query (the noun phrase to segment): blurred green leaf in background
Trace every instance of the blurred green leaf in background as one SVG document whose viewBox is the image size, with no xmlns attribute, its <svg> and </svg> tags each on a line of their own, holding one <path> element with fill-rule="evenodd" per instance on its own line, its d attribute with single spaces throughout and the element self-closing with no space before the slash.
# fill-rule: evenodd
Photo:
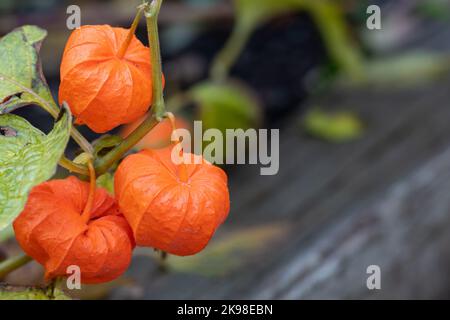
<svg viewBox="0 0 450 320">
<path fill-rule="evenodd" d="M 197 103 L 200 109 L 200 116 L 206 129 L 212 128 L 216 128 L 223 132 L 227 129 L 235 129 L 239 128 L 243 129 L 256 128 L 261 124 L 261 109 L 257 100 L 250 90 L 242 85 L 233 83 L 222 83 L 218 84 L 210 82 L 206 82 L 198 85 L 193 88 L 190 93 L 195 103 Z"/>
<path fill-rule="evenodd" d="M 218 83 L 210 82 L 204 82 L 191 89 L 190 96 L 199 108 L 199 118 L 202 120 L 203 130 L 214 129 L 219 129 L 225 138 L 227 129 L 241 129 L 245 130 L 260 127 L 262 120 L 262 111 L 258 101 L 250 89 L 239 83 L 235 82 Z M 225 156 L 226 144 L 224 140 L 224 150 L 222 156 Z M 204 147 L 210 143 L 205 142 Z M 213 159 L 206 159 L 210 161 Z"/>
<path fill-rule="evenodd" d="M 317 108 L 314 108 L 306 114 L 306 115 L 302 120 L 302 127 L 309 135 L 330 142 L 337 143 L 341 143 L 353 140 L 361 137 L 364 131 L 364 125 L 357 115 L 349 111 L 327 112 Z"/>
</svg>

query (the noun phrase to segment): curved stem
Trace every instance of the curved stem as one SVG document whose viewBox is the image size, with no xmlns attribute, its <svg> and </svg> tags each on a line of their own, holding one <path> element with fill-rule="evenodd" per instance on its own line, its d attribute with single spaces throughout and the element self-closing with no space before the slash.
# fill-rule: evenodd
<svg viewBox="0 0 450 320">
<path fill-rule="evenodd" d="M 233 65 L 234 65 L 244 49 L 253 31 L 253 28 L 246 24 L 241 23 L 237 23 L 234 27 L 231 35 L 227 41 L 225 45 L 218 54 L 215 59 L 212 66 L 210 71 L 210 75 L 213 80 L 220 81 L 224 80 L 229 74 Z"/>
<path fill-rule="evenodd" d="M 352 40 L 346 20 L 340 6 L 332 1 L 314 1 L 308 2 L 307 8 L 315 22 L 321 34 L 327 50 L 331 58 L 338 66 L 341 70 L 358 83 L 364 81 L 365 76 L 364 69 L 364 58 L 362 53 Z"/>
<path fill-rule="evenodd" d="M 82 214 L 82 219 L 86 224 L 90 219 L 92 210 L 95 197 L 96 185 L 96 174 L 92 160 L 93 159 L 89 159 L 88 164 L 90 179 L 90 187 L 88 199 L 85 207 Z"/>
<path fill-rule="evenodd" d="M 80 132 L 76 128 L 72 126 L 71 131 L 71 136 L 84 152 L 92 157 L 94 150 L 92 146 Z M 60 159 L 59 163 L 62 167 L 66 168 L 68 171 L 73 172 L 84 175 L 88 175 L 89 173 L 88 169 L 84 166 L 73 162 L 68 159 L 64 156 Z M 63 102 L 63 108 L 70 110 L 68 104 L 65 102 Z"/>
<path fill-rule="evenodd" d="M 71 172 L 72 172 L 84 175 L 89 175 L 89 171 L 88 170 L 85 166 L 78 164 L 75 163 L 63 156 L 60 160 L 59 163 L 59 165 Z"/>
<path fill-rule="evenodd" d="M 93 154 L 94 152 L 93 148 L 92 146 L 76 128 L 72 126 L 71 132 L 71 136 L 84 152 L 88 154 Z M 68 103 L 64 101 L 63 103 L 63 107 L 68 109 L 69 111 L 70 109 Z M 51 113 L 56 119 L 59 116 L 59 112 L 55 114 Z"/>
<path fill-rule="evenodd" d="M 177 129 L 176 124 L 176 120 L 175 115 L 171 112 L 166 112 L 165 115 L 165 119 L 166 117 L 169 121 L 171 125 L 172 129 L 172 131 L 176 131 Z M 176 141 L 179 142 L 179 138 L 177 134 L 177 138 Z"/>
<path fill-rule="evenodd" d="M 138 10 L 132 24 L 125 40 L 122 44 L 117 54 L 120 59 L 123 58 L 134 36 L 141 17 L 143 11 L 145 7 L 146 6 L 142 5 L 138 7 Z"/>
<path fill-rule="evenodd" d="M 106 155 L 99 160 L 98 160 L 95 168 L 97 175 L 101 175 L 107 172 L 110 167 L 117 161 L 127 152 L 130 150 L 152 130 L 159 122 L 153 114 L 150 114 L 138 128 L 137 128 L 125 139 L 116 147 L 113 149 Z"/>
<path fill-rule="evenodd" d="M 152 65 L 152 95 L 153 97 L 152 110 L 142 124 L 137 128 L 125 139 L 105 156 L 98 160 L 95 167 L 97 175 L 101 175 L 107 172 L 112 165 L 123 157 L 123 155 L 131 149 L 153 129 L 157 124 L 163 120 L 165 113 L 165 105 L 163 93 L 163 83 L 162 68 L 158 28 L 158 18 L 163 0 L 153 0 L 151 4 L 145 3 L 143 6 L 145 10 Z"/>
<path fill-rule="evenodd" d="M 159 122 L 164 116 L 165 110 L 165 105 L 163 93 L 162 72 L 162 62 L 160 50 L 160 45 L 158 27 L 158 18 L 163 0 L 153 0 L 151 4 L 146 7 L 145 15 L 147 24 L 148 39 L 151 53 L 152 71 L 152 89 L 153 103 L 152 110 Z"/>
<path fill-rule="evenodd" d="M 189 178 L 188 174 L 187 167 L 183 160 L 181 162 L 178 166 L 178 170 L 180 181 L 184 182 L 188 182 Z M 165 114 L 165 118 L 169 119 L 170 122 L 172 127 L 172 132 L 176 132 L 177 129 L 175 121 L 176 120 L 174 114 L 171 112 L 166 112 Z M 175 145 L 181 143 L 178 135 L 176 135 L 176 140 L 174 141 Z M 180 155 L 181 159 L 183 159 L 183 150 L 181 147 L 180 151 Z"/>
<path fill-rule="evenodd" d="M 91 145 L 84 137 L 76 128 L 72 127 L 71 134 L 72 139 L 76 142 L 85 153 L 92 154 L 94 153 L 93 147 Z"/>
<path fill-rule="evenodd" d="M 7 275 L 12 272 L 31 261 L 32 261 L 32 258 L 24 254 L 22 254 L 8 259 L 0 263 L 0 279 L 2 279 Z"/>
</svg>

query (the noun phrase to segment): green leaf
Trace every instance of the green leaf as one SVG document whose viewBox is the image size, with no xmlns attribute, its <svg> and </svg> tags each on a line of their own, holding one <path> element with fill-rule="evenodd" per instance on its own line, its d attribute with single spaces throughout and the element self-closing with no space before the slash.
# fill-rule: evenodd
<svg viewBox="0 0 450 320">
<path fill-rule="evenodd" d="M 366 69 L 367 84 L 371 84 L 381 86 L 387 86 L 406 87 L 425 83 L 446 75 L 450 72 L 450 55 L 430 52 L 413 52 L 410 53 L 383 59 L 375 60 L 367 64 Z"/>
<path fill-rule="evenodd" d="M 338 68 L 342 72 L 354 81 L 359 82 L 364 80 L 364 59 L 362 51 L 354 41 L 351 32 L 351 28 L 347 22 L 345 14 L 342 8 L 342 4 L 332 0 L 308 0 L 309 6 L 309 11 L 315 23 L 321 34 L 321 36 L 331 60 Z"/>
<path fill-rule="evenodd" d="M 355 139 L 361 136 L 364 131 L 364 126 L 358 116 L 351 112 L 345 111 L 330 113 L 318 109 L 314 109 L 308 113 L 303 120 L 303 126 L 307 133 L 315 137 L 328 141 L 336 143 L 340 143 Z"/>
<path fill-rule="evenodd" d="M 63 114 L 60 120 L 56 122 L 52 131 L 47 136 L 24 119 L 18 116 L 10 114 L 0 115 L 0 231 L 8 226 L 15 217 L 22 211 L 27 199 L 27 195 L 32 187 L 47 180 L 52 177 L 56 170 L 58 162 L 63 154 L 69 139 L 72 119 L 69 110 L 64 109 Z"/>
<path fill-rule="evenodd" d="M 112 195 L 114 194 L 114 178 L 113 174 L 109 173 L 106 173 L 97 178 L 97 186 L 98 186 L 105 189 Z"/>
<path fill-rule="evenodd" d="M 40 47 L 42 42 L 46 36 L 47 32 L 35 26 L 23 26 L 12 31 L 0 39 L 0 114 L 7 113 L 24 105 L 35 104 L 39 105 L 52 114 L 58 113 L 58 109 L 54 102 L 50 91 L 43 75 L 39 54 Z"/>
<path fill-rule="evenodd" d="M 53 289 L 48 288 L 24 287 L 0 286 L 0 300 L 72 300 L 63 291 L 57 288 Z"/>
<path fill-rule="evenodd" d="M 261 109 L 257 100 L 248 88 L 232 83 L 224 83 L 218 84 L 211 82 L 205 82 L 194 87 L 191 92 L 192 98 L 200 106 L 200 115 L 205 129 L 214 128 L 221 130 L 223 133 L 227 129 L 242 129 L 255 128 L 260 124 L 261 114 Z"/>
<path fill-rule="evenodd" d="M 190 93 L 193 100 L 200 108 L 200 116 L 204 130 L 213 129 L 219 129 L 225 137 L 227 129 L 241 129 L 245 130 L 259 127 L 261 120 L 261 109 L 259 103 L 249 89 L 240 84 L 230 82 L 224 83 L 205 82 L 194 87 Z M 215 151 L 221 153 L 220 155 L 216 154 L 217 158 L 225 159 L 227 150 L 225 142 L 224 147 L 221 151 Z M 208 161 L 220 164 L 220 162 L 209 158 L 205 155 Z M 204 142 L 204 148 L 211 142 Z M 241 131 L 236 134 L 246 134 Z"/>
</svg>

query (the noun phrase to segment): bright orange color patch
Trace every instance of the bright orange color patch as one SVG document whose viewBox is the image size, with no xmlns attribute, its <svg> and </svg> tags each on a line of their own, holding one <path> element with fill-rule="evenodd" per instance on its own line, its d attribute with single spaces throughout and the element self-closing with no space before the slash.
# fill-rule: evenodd
<svg viewBox="0 0 450 320">
<path fill-rule="evenodd" d="M 127 268 L 131 260 L 132 249 L 135 247 L 132 231 L 124 217 L 120 214 L 115 200 L 102 189 L 96 189 L 90 220 L 87 224 L 80 218 L 87 201 L 89 192 L 89 184 L 81 181 L 73 176 L 63 180 L 55 180 L 43 183 L 33 188 L 24 209 L 13 224 L 17 240 L 25 252 L 45 267 L 47 279 L 66 275 L 68 266 L 75 265 L 80 267 L 82 283 L 98 283 L 110 281 L 120 276 Z"/>
<path fill-rule="evenodd" d="M 137 245 L 152 247 L 180 256 L 192 255 L 202 250 L 207 244 L 216 230 L 224 221 L 228 214 L 230 205 L 226 174 L 223 170 L 205 161 L 201 164 L 184 164 L 177 166 L 171 161 L 171 153 L 173 145 L 164 149 L 156 150 L 145 150 L 137 154 L 128 156 L 120 165 L 115 176 L 115 191 L 119 206 L 132 227 Z"/>
<path fill-rule="evenodd" d="M 144 115 L 151 105 L 152 97 L 151 62 L 149 48 L 144 46 L 134 35 L 123 57 L 119 57 L 118 53 L 127 36 L 129 30 L 121 28 L 113 28 L 108 25 L 91 26 L 87 25 L 75 30 L 71 35 L 66 45 L 64 52 L 60 69 L 61 82 L 59 92 L 59 102 L 67 101 L 79 124 L 83 123 L 97 133 L 103 133 L 123 124 L 131 123 Z"/>
<path fill-rule="evenodd" d="M 169 119 L 165 119 L 155 127 L 139 142 L 134 146 L 138 149 L 147 149 L 145 148 L 157 149 L 166 147 L 171 144 L 171 137 L 173 130 L 173 128 Z M 144 118 L 124 127 L 121 131 L 120 135 L 125 138 L 139 126 L 143 122 Z M 191 127 L 187 121 L 177 116 L 175 123 L 177 129 L 186 129 L 190 131 Z"/>
</svg>

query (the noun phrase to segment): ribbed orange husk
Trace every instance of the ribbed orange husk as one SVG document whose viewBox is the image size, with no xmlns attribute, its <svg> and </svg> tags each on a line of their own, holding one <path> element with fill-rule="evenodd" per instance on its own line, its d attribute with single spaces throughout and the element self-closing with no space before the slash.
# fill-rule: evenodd
<svg viewBox="0 0 450 320">
<path fill-rule="evenodd" d="M 85 124 L 95 132 L 102 133 L 110 130 L 122 124 L 130 123 L 142 117 L 150 107 L 152 99 L 151 61 L 149 48 L 145 46 L 134 36 L 123 58 L 118 57 L 118 53 L 127 36 L 129 30 L 121 28 L 114 28 L 108 25 L 86 25 L 74 31 L 69 38 L 64 51 L 60 69 L 61 82 L 59 90 L 59 102 L 67 101 L 79 124 Z"/>
<path fill-rule="evenodd" d="M 82 283 L 100 283 L 110 281 L 120 276 L 129 266 L 133 249 L 135 245 L 131 229 L 124 217 L 120 214 L 115 200 L 102 189 L 96 189 L 95 197 L 90 219 L 87 223 L 82 220 L 81 215 L 88 199 L 89 189 L 89 184 L 81 181 L 73 176 L 63 180 L 55 180 L 43 183 L 33 188 L 23 211 L 16 219 L 13 224 L 17 240 L 25 253 L 33 258 L 45 267 L 46 273 L 46 279 L 67 275 L 67 267 L 74 265 L 80 267 Z"/>
<path fill-rule="evenodd" d="M 223 170 L 203 160 L 203 164 L 186 164 L 187 181 L 183 181 L 180 175 L 181 166 L 175 165 L 170 158 L 173 145 L 164 149 L 154 150 L 145 150 L 137 154 L 128 156 L 120 165 L 115 176 L 115 190 L 120 209 L 132 227 L 137 245 L 156 248 L 175 255 L 183 256 L 192 255 L 204 249 L 217 229 L 224 221 L 228 215 L 230 207 L 229 193 L 227 185 L 227 176 Z"/>
</svg>

